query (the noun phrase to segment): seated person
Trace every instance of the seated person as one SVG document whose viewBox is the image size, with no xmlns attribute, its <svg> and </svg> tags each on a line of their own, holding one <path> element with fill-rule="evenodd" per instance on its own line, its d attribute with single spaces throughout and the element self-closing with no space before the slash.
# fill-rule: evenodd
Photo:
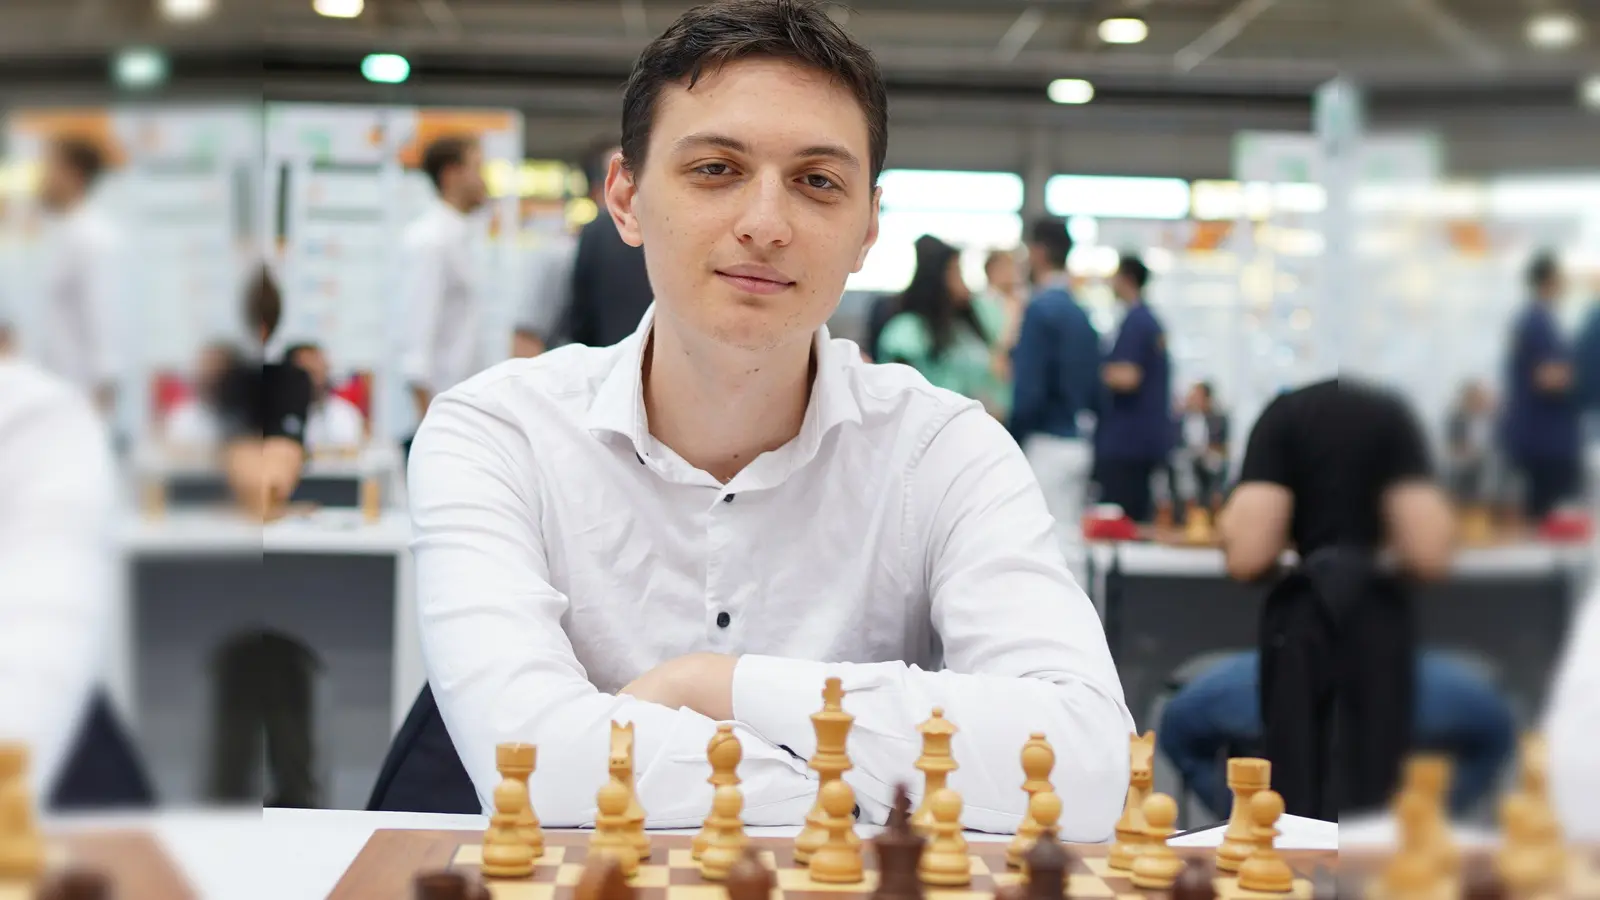
<svg viewBox="0 0 1600 900">
<path fill-rule="evenodd" d="M 1435 580 L 1447 574 L 1451 552 L 1452 519 L 1447 499 L 1431 475 L 1424 436 L 1408 409 L 1389 394 L 1334 380 L 1321 382 L 1276 398 L 1262 414 L 1251 431 L 1239 482 L 1218 519 L 1227 567 L 1233 577 L 1251 582 L 1271 573 L 1291 542 L 1303 559 L 1335 547 L 1389 548 L 1402 574 L 1412 581 Z M 1415 680 L 1410 700 L 1412 748 L 1442 751 L 1454 756 L 1457 769 L 1452 808 L 1462 811 L 1491 787 L 1512 745 L 1513 725 L 1508 706 L 1477 673 L 1445 657 L 1413 651 Z M 1254 652 L 1227 659 L 1189 684 L 1167 705 L 1158 729 L 1158 744 L 1214 812 L 1224 816 L 1228 805 L 1219 750 L 1263 739 L 1260 657 Z"/>
<path fill-rule="evenodd" d="M 1258 754 L 1262 730 L 1259 696 L 1259 653 L 1250 650 L 1222 659 L 1187 684 L 1163 709 L 1157 731 L 1157 745 L 1183 776 L 1188 786 L 1218 820 L 1228 817 L 1233 797 L 1227 786 L 1222 753 L 1232 749 L 1236 755 Z M 1464 814 L 1491 792 L 1512 750 L 1515 728 L 1509 704 L 1475 671 L 1447 653 L 1425 652 L 1418 656 L 1414 739 L 1418 748 L 1449 755 L 1455 762 L 1449 805 L 1453 814 Z"/>
<path fill-rule="evenodd" d="M 237 360 L 223 375 L 216 396 L 226 475 L 237 503 L 250 514 L 265 520 L 280 517 L 299 482 L 305 459 L 304 432 L 311 396 L 311 381 L 304 371 L 286 363 L 263 363 L 260 357 L 281 317 L 281 300 L 275 281 L 264 266 L 251 280 L 246 301 L 246 316 L 259 341 L 254 358 Z"/>
<path fill-rule="evenodd" d="M 171 447 L 186 449 L 215 448 L 220 442 L 218 414 L 219 392 L 224 375 L 241 363 L 240 355 L 235 348 L 225 342 L 214 342 L 203 347 L 196 367 L 193 394 L 173 407 L 164 418 L 161 431 L 164 442 Z"/>
<path fill-rule="evenodd" d="M 293 345 L 284 351 L 283 360 L 307 373 L 311 386 L 311 403 L 305 429 L 305 444 L 308 451 L 314 453 L 323 450 L 358 447 L 365 442 L 365 417 L 355 404 L 332 391 L 329 374 L 330 368 L 326 354 L 317 344 L 307 342 Z"/>
<path fill-rule="evenodd" d="M 87 394 L 26 361 L 0 353 L 0 506 L 0 741 L 21 743 L 30 750 L 30 793 L 41 803 L 69 765 L 80 728 L 86 723 L 108 648 L 118 572 L 115 535 L 115 473 L 109 437 Z"/>
<path fill-rule="evenodd" d="M 606 771 L 610 722 L 634 723 L 637 791 L 651 826 L 697 826 L 708 812 L 706 745 L 720 721 L 736 723 L 746 823 L 799 824 L 816 796 L 813 723 L 825 677 L 840 677 L 853 720 L 847 776 L 864 821 L 884 822 L 897 781 L 920 791 L 918 726 L 938 706 L 957 728 L 951 786 L 962 794 L 967 827 L 1008 832 L 1024 814 L 1020 750 L 1031 732 L 1044 732 L 1057 754 L 1052 782 L 1067 802 L 1059 833 L 1073 841 L 1108 839 L 1126 797 L 1132 724 L 1099 618 L 1066 567 L 1038 486 L 1016 444 L 980 404 L 934 388 L 909 367 L 865 365 L 851 342 L 830 339 L 825 324 L 878 234 L 878 189 L 887 144 L 886 88 L 873 58 L 811 2 L 727 0 L 691 9 L 641 53 L 625 90 L 622 150 L 606 177 L 606 204 L 624 241 L 645 247 L 655 304 L 633 335 L 613 347 L 564 346 L 533 359 L 504 362 L 437 397 L 411 449 L 410 490 L 421 639 L 429 680 L 460 758 L 486 806 L 498 782 L 494 747 L 505 740 L 539 744 L 532 803 L 547 825 L 589 824 Z"/>
</svg>

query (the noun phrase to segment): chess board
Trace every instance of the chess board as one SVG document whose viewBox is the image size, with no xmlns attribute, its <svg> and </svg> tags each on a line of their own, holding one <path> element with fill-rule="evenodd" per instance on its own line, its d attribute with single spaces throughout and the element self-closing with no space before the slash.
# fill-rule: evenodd
<svg viewBox="0 0 1600 900">
<path fill-rule="evenodd" d="M 143 831 L 113 831 L 46 836 L 46 877 L 69 866 L 97 870 L 109 877 L 115 900 L 196 900 L 197 896 L 153 837 Z M 0 900 L 34 900 L 36 891 L 31 883 L 0 879 Z"/>
<path fill-rule="evenodd" d="M 373 835 L 330 895 L 328 900 L 367 900 L 410 896 L 412 878 L 423 872 L 449 868 L 476 878 L 481 860 L 482 832 L 379 830 Z M 546 831 L 546 850 L 530 879 L 485 879 L 495 900 L 571 900 L 583 869 L 590 832 Z M 690 854 L 692 836 L 652 834 L 652 854 L 632 881 L 641 900 L 726 900 L 724 886 L 702 879 Z M 867 895 L 876 887 L 875 859 L 869 841 L 865 847 L 866 880 L 853 886 L 813 883 L 804 867 L 794 864 L 791 839 L 757 838 L 750 841 L 776 875 L 777 887 L 773 900 L 839 900 L 839 895 Z M 1072 900 L 1143 900 L 1166 896 L 1164 892 L 1135 889 L 1128 874 L 1112 871 L 1107 864 L 1108 845 L 1070 845 L 1076 859 L 1067 888 Z M 1005 866 L 1005 843 L 971 843 L 972 883 L 960 888 L 925 888 L 927 900 L 991 900 L 996 887 L 1020 881 L 1020 873 Z M 1310 878 L 1317 866 L 1335 867 L 1339 855 L 1332 851 L 1286 851 L 1282 854 L 1297 873 L 1291 894 L 1266 894 L 1243 891 L 1232 877 L 1217 879 L 1218 900 L 1263 900 L 1288 897 L 1303 900 L 1311 898 Z M 1209 859 L 1213 850 L 1178 850 L 1186 858 Z"/>
</svg>

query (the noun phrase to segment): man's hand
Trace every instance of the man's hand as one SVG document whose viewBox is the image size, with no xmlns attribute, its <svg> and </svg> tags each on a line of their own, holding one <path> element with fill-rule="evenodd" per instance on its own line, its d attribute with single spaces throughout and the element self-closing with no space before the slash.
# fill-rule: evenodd
<svg viewBox="0 0 1600 900">
<path fill-rule="evenodd" d="M 667 661 L 645 673 L 623 688 L 619 693 L 674 709 L 688 707 L 716 721 L 727 721 L 733 719 L 732 700 L 733 676 L 738 657 L 713 653 L 694 653 Z"/>
</svg>

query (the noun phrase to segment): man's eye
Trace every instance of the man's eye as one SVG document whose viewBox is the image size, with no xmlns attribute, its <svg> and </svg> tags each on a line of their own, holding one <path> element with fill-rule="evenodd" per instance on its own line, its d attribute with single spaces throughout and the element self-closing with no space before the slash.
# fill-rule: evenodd
<svg viewBox="0 0 1600 900">
<path fill-rule="evenodd" d="M 697 167 L 695 171 L 710 176 L 719 176 L 727 174 L 731 171 L 726 163 L 709 163 Z"/>
<path fill-rule="evenodd" d="M 812 173 L 805 176 L 805 181 L 808 186 L 813 188 L 826 190 L 837 188 L 837 185 L 828 176 L 817 173 Z"/>
</svg>

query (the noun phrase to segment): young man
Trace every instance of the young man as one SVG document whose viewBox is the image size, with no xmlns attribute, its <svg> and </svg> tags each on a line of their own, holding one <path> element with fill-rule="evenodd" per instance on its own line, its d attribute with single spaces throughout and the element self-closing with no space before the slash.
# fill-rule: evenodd
<svg viewBox="0 0 1600 900">
<path fill-rule="evenodd" d="M 1069 803 L 1060 831 L 1075 841 L 1107 838 L 1125 796 L 1131 722 L 1094 608 L 1067 572 L 1037 486 L 1013 441 L 978 404 L 933 388 L 908 368 L 865 365 L 851 342 L 830 340 L 824 325 L 877 236 L 878 190 L 887 141 L 885 87 L 873 59 L 810 1 L 717 2 L 688 11 L 642 53 L 625 90 L 622 148 L 607 177 L 608 210 L 624 240 L 644 247 L 655 303 L 637 332 L 611 349 L 572 346 L 500 366 L 437 398 L 416 440 L 409 467 L 421 636 L 430 681 L 461 759 L 486 804 L 496 784 L 495 743 L 519 739 L 541 745 L 533 802 L 544 822 L 565 826 L 592 821 L 613 719 L 636 724 L 637 787 L 652 826 L 693 826 L 708 812 L 706 745 L 719 721 L 733 721 L 743 745 L 744 820 L 752 824 L 798 824 L 815 798 L 813 723 L 825 677 L 841 677 L 852 715 L 849 781 L 864 819 L 883 822 L 897 781 L 920 787 L 918 726 L 938 706 L 956 726 L 954 787 L 963 794 L 967 826 L 1001 831 L 1016 827 L 1025 808 L 1019 752 L 1031 731 L 1045 732 L 1058 755 L 1052 781 Z"/>
<path fill-rule="evenodd" d="M 1150 272 L 1137 257 L 1123 256 L 1110 282 L 1114 295 L 1128 310 L 1101 373 L 1110 395 L 1095 433 L 1095 470 L 1101 501 L 1117 504 L 1136 522 L 1150 522 L 1152 517 L 1151 476 L 1166 462 L 1173 441 L 1169 358 L 1162 326 L 1143 299 Z"/>
<path fill-rule="evenodd" d="M 479 296 L 469 216 L 486 202 L 487 190 L 482 174 L 482 151 L 475 139 L 453 136 L 436 139 L 424 152 L 423 169 L 436 189 L 438 202 L 408 228 L 402 237 L 407 319 L 402 369 L 420 422 L 434 396 L 484 369 L 488 361 L 480 340 L 484 300 Z"/>
<path fill-rule="evenodd" d="M 1506 410 L 1502 426 L 1507 455 L 1523 481 L 1525 514 L 1536 523 L 1562 503 L 1574 499 L 1581 486 L 1580 410 L 1574 390 L 1575 381 L 1570 349 L 1560 331 L 1555 312 L 1565 292 L 1565 282 L 1557 260 L 1546 254 L 1535 259 L 1527 271 L 1531 300 L 1515 325 L 1508 360 Z"/>
<path fill-rule="evenodd" d="M 1079 413 L 1099 411 L 1102 389 L 1099 382 L 1100 338 L 1087 314 L 1072 296 L 1066 265 L 1073 243 L 1063 219 L 1043 219 L 1032 224 L 1028 252 L 1035 294 L 1024 311 L 1015 345 L 1011 352 L 1014 392 L 1010 429 L 1017 442 L 1027 449 L 1029 438 L 1037 434 L 1069 439 L 1079 438 Z"/>
</svg>

